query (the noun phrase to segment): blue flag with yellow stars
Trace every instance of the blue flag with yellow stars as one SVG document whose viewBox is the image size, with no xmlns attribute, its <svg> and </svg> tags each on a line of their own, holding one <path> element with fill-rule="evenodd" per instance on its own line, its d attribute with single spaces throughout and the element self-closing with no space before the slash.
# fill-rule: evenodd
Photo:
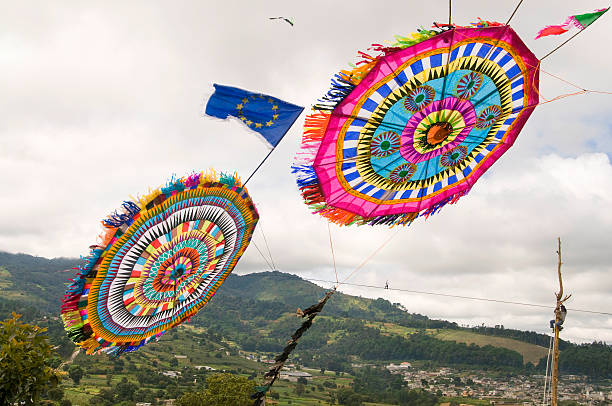
<svg viewBox="0 0 612 406">
<path fill-rule="evenodd" d="M 205 113 L 211 116 L 224 119 L 231 115 L 241 120 L 246 126 L 262 135 L 271 146 L 275 147 L 300 115 L 304 108 L 300 106 L 294 105 L 267 95 L 251 92 L 238 88 L 215 84 L 215 91 L 207 103 Z"/>
</svg>

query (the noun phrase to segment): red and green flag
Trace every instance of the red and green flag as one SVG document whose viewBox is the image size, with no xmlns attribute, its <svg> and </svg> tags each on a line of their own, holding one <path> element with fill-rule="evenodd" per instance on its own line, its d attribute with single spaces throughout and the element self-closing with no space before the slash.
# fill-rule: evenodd
<svg viewBox="0 0 612 406">
<path fill-rule="evenodd" d="M 609 6 L 608 8 L 596 10 L 595 12 L 575 15 L 568 17 L 564 23 L 560 25 L 553 25 L 547 26 L 540 30 L 535 38 L 537 39 L 546 36 L 563 34 L 568 31 L 573 27 L 582 30 L 589 26 L 611 8 Z"/>
</svg>

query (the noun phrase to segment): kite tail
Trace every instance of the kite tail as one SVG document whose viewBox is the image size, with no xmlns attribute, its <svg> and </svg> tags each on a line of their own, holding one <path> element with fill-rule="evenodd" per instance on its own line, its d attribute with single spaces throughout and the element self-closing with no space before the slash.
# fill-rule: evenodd
<svg viewBox="0 0 612 406">
<path fill-rule="evenodd" d="M 569 16 L 562 24 L 556 25 L 550 25 L 546 26 L 540 30 L 538 32 L 535 38 L 536 39 L 546 36 L 553 35 L 559 35 L 564 33 L 570 30 L 572 26 L 582 29 L 583 28 L 573 16 Z"/>
<path fill-rule="evenodd" d="M 292 335 L 282 353 L 275 357 L 275 363 L 264 375 L 264 384 L 255 388 L 257 392 L 250 396 L 254 401 L 254 406 L 260 406 L 265 404 L 265 397 L 266 393 L 271 387 L 278 377 L 286 361 L 291 353 L 296 347 L 300 338 L 312 325 L 314 319 L 322 310 L 328 300 L 336 292 L 335 288 L 327 292 L 323 298 L 317 303 L 302 311 L 298 308 L 298 314 L 303 318 L 307 318 L 301 325 Z"/>
</svg>

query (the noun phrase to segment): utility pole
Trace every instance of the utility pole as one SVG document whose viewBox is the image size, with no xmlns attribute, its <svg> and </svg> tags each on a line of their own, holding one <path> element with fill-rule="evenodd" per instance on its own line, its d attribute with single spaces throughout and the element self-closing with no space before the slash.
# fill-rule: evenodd
<svg viewBox="0 0 612 406">
<path fill-rule="evenodd" d="M 557 406 L 558 369 L 559 353 L 559 335 L 561 315 L 562 312 L 561 307 L 565 301 L 571 297 L 571 294 L 563 297 L 563 287 L 561 271 L 562 262 L 561 251 L 561 240 L 559 236 L 558 241 L 558 248 L 557 252 L 558 256 L 558 269 L 559 291 L 556 295 L 555 320 L 554 329 L 553 354 L 552 374 L 551 381 L 551 388 L 552 392 L 551 401 L 551 406 Z"/>
</svg>

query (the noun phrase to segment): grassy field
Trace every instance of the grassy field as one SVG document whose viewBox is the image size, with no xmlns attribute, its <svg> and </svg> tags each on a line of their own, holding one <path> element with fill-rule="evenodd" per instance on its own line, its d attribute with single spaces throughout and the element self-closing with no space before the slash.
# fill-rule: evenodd
<svg viewBox="0 0 612 406">
<path fill-rule="evenodd" d="M 536 365 L 541 358 L 547 355 L 547 348 L 536 345 L 523 342 L 509 338 L 483 335 L 466 331 L 456 330 L 441 330 L 434 334 L 435 337 L 444 340 L 460 342 L 468 344 L 474 344 L 480 346 L 493 345 L 491 346 L 505 348 L 516 351 L 522 355 L 525 363 L 530 362 Z"/>
<path fill-rule="evenodd" d="M 367 322 L 366 326 L 375 328 L 380 329 L 381 333 L 386 334 L 390 334 L 397 335 L 405 337 L 415 333 L 419 330 L 415 328 L 401 326 L 397 324 L 385 322 Z"/>
</svg>

